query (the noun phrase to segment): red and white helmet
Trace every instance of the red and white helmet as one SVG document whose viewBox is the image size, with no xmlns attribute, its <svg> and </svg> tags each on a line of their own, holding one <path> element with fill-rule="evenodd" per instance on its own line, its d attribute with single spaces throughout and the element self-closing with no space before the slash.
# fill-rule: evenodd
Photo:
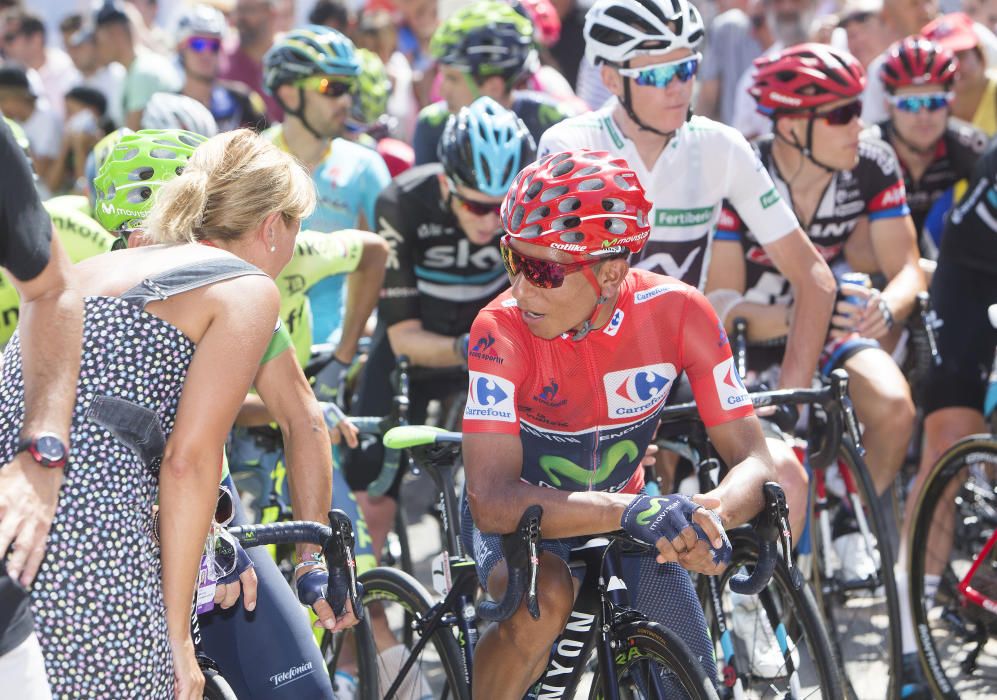
<svg viewBox="0 0 997 700">
<path fill-rule="evenodd" d="M 893 44 L 887 51 L 885 60 L 880 71 L 880 75 L 887 90 L 892 93 L 901 88 L 914 86 L 937 85 L 947 89 L 952 86 L 958 66 L 958 61 L 951 50 L 924 37 L 911 36 Z"/>
<path fill-rule="evenodd" d="M 815 43 L 806 43 L 787 48 L 772 57 L 761 57 L 754 61 L 753 85 L 748 90 L 757 102 L 757 111 L 768 116 L 780 113 L 811 110 L 834 101 L 846 98 L 855 98 L 861 95 L 866 85 L 865 71 L 857 59 L 850 54 L 835 49 L 827 45 Z"/>
<path fill-rule="evenodd" d="M 636 174 L 622 158 L 612 156 L 608 152 L 578 149 L 550 155 L 524 168 L 513 182 L 503 202 L 501 212 L 504 230 L 513 238 L 579 255 L 600 256 L 618 255 L 625 252 L 637 253 L 644 247 L 650 233 L 649 216 L 651 205 Z"/>
</svg>

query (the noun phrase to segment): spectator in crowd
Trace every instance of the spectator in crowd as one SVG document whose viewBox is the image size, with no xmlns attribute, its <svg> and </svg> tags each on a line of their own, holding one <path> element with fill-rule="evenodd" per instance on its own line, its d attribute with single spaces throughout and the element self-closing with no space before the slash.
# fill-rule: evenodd
<svg viewBox="0 0 997 700">
<path fill-rule="evenodd" d="M 177 30 L 177 54 L 185 73 L 182 94 L 195 100 L 210 110 L 219 131 L 228 131 L 244 126 L 260 131 L 267 126 L 265 114 L 266 107 L 261 96 L 242 83 L 220 79 L 221 66 L 220 53 L 226 26 L 224 17 L 220 11 L 207 5 L 195 5 L 180 18 Z"/>
<path fill-rule="evenodd" d="M 758 0 L 760 7 L 753 3 L 749 6 L 749 15 L 764 14 L 765 22 L 752 25 L 753 35 L 763 50 L 763 56 L 773 55 L 786 47 L 805 42 L 815 14 L 814 0 Z M 734 93 L 734 105 L 731 124 L 750 140 L 771 131 L 771 120 L 759 114 L 756 110 L 754 101 L 747 92 L 752 82 L 753 68 L 749 67 L 740 77 Z"/>
<path fill-rule="evenodd" d="M 88 155 L 99 140 L 114 129 L 107 116 L 107 100 L 103 93 L 93 87 L 78 85 L 70 90 L 65 97 L 66 118 L 63 130 L 62 146 L 57 157 L 46 174 L 46 183 L 50 192 L 57 193 L 74 189 L 79 193 L 85 192 L 85 164 Z"/>
<path fill-rule="evenodd" d="M 399 0 L 398 7 L 401 13 L 402 24 L 398 32 L 398 48 L 409 61 L 413 71 L 416 98 L 420 106 L 430 102 L 430 92 L 435 74 L 432 57 L 429 50 L 429 44 L 440 22 L 438 14 L 437 0 Z"/>
<path fill-rule="evenodd" d="M 345 34 L 350 34 L 354 23 L 353 14 L 348 4 L 343 0 L 318 0 L 308 15 L 308 23 L 326 26 Z"/>
<path fill-rule="evenodd" d="M 882 54 L 890 45 L 888 32 L 883 19 L 883 0 L 847 0 L 839 14 L 838 26 L 846 32 L 848 49 L 867 70 L 876 57 Z"/>
<path fill-rule="evenodd" d="M 706 45 L 703 64 L 699 74 L 699 92 L 696 103 L 696 113 L 728 124 L 732 123 L 736 90 L 739 79 L 763 50 L 755 36 L 756 29 L 763 27 L 766 21 L 762 3 L 737 0 L 730 8 L 717 15 L 706 34 Z"/>
<path fill-rule="evenodd" d="M 388 102 L 388 114 L 397 120 L 396 134 L 405 141 L 410 142 L 414 133 L 419 106 L 413 88 L 413 70 L 407 59 L 398 49 L 398 35 L 390 12 L 384 9 L 364 12 L 359 18 L 355 34 L 355 42 L 357 46 L 371 51 L 377 55 L 384 64 L 392 85 Z"/>
<path fill-rule="evenodd" d="M 80 75 L 79 85 L 96 88 L 104 94 L 107 104 L 106 116 L 117 126 L 123 124 L 124 119 L 122 99 L 122 93 L 127 72 L 124 66 L 116 62 L 102 65 L 98 63 L 93 27 L 85 23 L 81 14 L 72 14 L 64 18 L 59 26 L 66 49 Z"/>
<path fill-rule="evenodd" d="M 263 90 L 263 57 L 273 44 L 275 28 L 275 15 L 274 0 L 237 0 L 233 14 L 239 38 L 238 44 L 233 51 L 225 56 L 221 77 L 225 79 L 242 83 L 258 94 L 262 95 L 266 106 L 266 118 L 270 123 L 280 122 L 283 118 L 283 111 L 275 98 Z"/>
<path fill-rule="evenodd" d="M 161 53 L 168 53 L 172 43 L 172 37 L 164 28 L 160 20 L 159 13 L 160 8 L 158 0 L 128 0 L 128 6 L 135 9 L 131 17 L 133 23 L 138 29 L 138 33 L 141 43 L 151 50 Z"/>
<path fill-rule="evenodd" d="M 953 52 L 958 60 L 958 69 L 953 90 L 955 95 L 951 108 L 952 116 L 971 123 L 992 138 L 997 132 L 997 80 L 987 75 L 987 61 L 972 19 L 964 13 L 951 13 L 937 18 L 923 27 L 920 33 Z"/>
<path fill-rule="evenodd" d="M 50 168 L 59 154 L 61 143 L 61 121 L 58 116 L 47 104 L 38 99 L 38 95 L 29 81 L 26 70 L 20 66 L 13 63 L 0 67 L 0 110 L 5 115 L 21 125 L 27 135 L 32 153 L 35 170 L 44 183 Z"/>
<path fill-rule="evenodd" d="M 122 92 L 122 108 L 124 115 L 124 125 L 134 130 L 139 128 L 142 112 L 150 97 L 157 92 L 178 92 L 183 84 L 173 65 L 167 58 L 144 49 L 137 42 L 132 23 L 123 6 L 115 0 L 109 0 L 94 12 L 95 40 L 99 64 L 117 62 L 126 67 L 127 72 Z"/>
<path fill-rule="evenodd" d="M 997 31 L 997 1 L 993 0 L 963 0 L 962 4 L 962 8 L 975 22 L 984 26 L 992 32 Z"/>
<path fill-rule="evenodd" d="M 63 100 L 66 93 L 81 78 L 69 56 L 61 49 L 47 45 L 47 34 L 45 24 L 41 18 L 22 9 L 12 9 L 5 14 L 4 30 L 5 50 L 6 57 L 24 66 L 28 71 L 38 97 L 47 100 L 49 106 L 61 119 L 64 115 Z"/>
<path fill-rule="evenodd" d="M 560 38 L 550 48 L 550 53 L 556 63 L 559 70 L 580 96 L 579 73 L 584 57 L 584 47 L 583 30 L 586 8 L 581 6 L 577 0 L 552 0 L 561 21 L 561 31 Z M 596 82 L 601 82 L 596 70 Z"/>
</svg>

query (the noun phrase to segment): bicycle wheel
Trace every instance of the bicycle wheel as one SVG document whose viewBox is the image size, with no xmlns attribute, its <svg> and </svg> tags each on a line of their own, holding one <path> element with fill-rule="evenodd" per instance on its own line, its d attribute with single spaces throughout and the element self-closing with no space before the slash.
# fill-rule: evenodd
<svg viewBox="0 0 997 700">
<path fill-rule="evenodd" d="M 848 498 L 841 500 L 834 499 L 830 508 L 815 517 L 811 527 L 815 565 L 813 569 L 813 589 L 826 623 L 834 649 L 843 669 L 845 688 L 849 697 L 865 700 L 880 700 L 897 696 L 902 656 L 899 597 L 896 589 L 893 565 L 896 560 L 893 543 L 880 500 L 876 495 L 867 466 L 849 439 L 843 438 L 838 467 L 848 470 L 860 503 Z M 844 563 L 833 545 L 833 521 L 850 513 L 860 522 L 864 519 L 866 530 L 853 534 L 857 552 L 872 560 L 875 573 L 862 580 L 846 580 L 842 575 Z"/>
<path fill-rule="evenodd" d="M 202 668 L 205 681 L 203 693 L 204 700 L 238 700 L 234 692 L 229 685 L 216 669 L 209 668 Z"/>
<path fill-rule="evenodd" d="M 434 604 L 424 587 L 410 575 L 395 569 L 380 567 L 367 571 L 359 577 L 364 589 L 364 603 L 371 621 L 378 647 L 377 666 L 380 692 L 385 699 L 418 700 L 429 697 L 447 699 L 470 700 L 470 688 L 465 676 L 463 657 L 451 626 L 444 624 L 429 630 L 423 626 Z M 403 677 L 399 672 L 411 657 L 412 665 Z M 402 644 L 407 632 L 411 639 L 410 645 Z"/>
<path fill-rule="evenodd" d="M 369 615 L 365 615 L 364 619 L 352 628 L 336 633 L 323 631 L 320 647 L 330 678 L 336 683 L 336 670 L 343 670 L 356 679 L 356 697 L 360 700 L 380 700 L 377 665 L 377 651 Z"/>
<path fill-rule="evenodd" d="M 681 698 L 683 691 L 690 700 L 718 700 L 717 692 L 699 662 L 682 640 L 665 626 L 644 619 L 618 625 L 614 630 L 614 664 L 621 698 Z M 590 700 L 603 699 L 604 670 L 600 664 L 596 664 L 589 693 Z"/>
<path fill-rule="evenodd" d="M 997 608 L 997 550 L 993 549 L 997 520 L 997 438 L 978 435 L 959 441 L 943 455 L 926 480 L 915 508 L 910 536 L 909 567 L 911 609 L 922 665 L 935 697 L 950 699 L 973 696 L 992 697 L 997 690 L 997 614 L 971 599 L 971 594 L 977 594 Z"/>
<path fill-rule="evenodd" d="M 729 580 L 741 567 L 754 565 L 758 558 L 758 545 L 753 534 L 735 531 L 731 542 L 733 549 L 731 565 L 719 581 L 719 589 L 712 589 L 709 578 L 699 577 L 698 590 L 717 650 L 719 683 L 732 693 L 739 682 L 743 695 L 736 692 L 734 696 L 748 698 L 782 698 L 796 700 L 803 698 L 839 699 L 844 696 L 838 661 L 833 652 L 828 632 L 810 588 L 802 579 L 798 588 L 794 583 L 792 575 L 782 560 L 778 561 L 770 585 L 756 597 L 738 596 L 729 593 Z M 721 634 L 716 607 L 721 606 L 727 630 Z M 714 597 L 712 590 L 722 591 L 719 600 Z"/>
</svg>

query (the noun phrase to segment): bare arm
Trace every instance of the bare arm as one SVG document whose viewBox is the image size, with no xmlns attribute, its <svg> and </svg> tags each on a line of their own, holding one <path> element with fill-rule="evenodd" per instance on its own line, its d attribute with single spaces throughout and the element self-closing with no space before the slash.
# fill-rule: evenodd
<svg viewBox="0 0 997 700">
<path fill-rule="evenodd" d="M 706 287 L 707 296 L 728 332 L 733 332 L 735 319 L 744 318 L 747 322 L 747 336 L 749 341 L 762 341 L 786 336 L 789 329 L 789 307 L 784 304 L 762 304 L 741 299 L 735 303 L 728 303 L 719 308 L 718 302 L 725 294 L 710 294 L 722 290 L 743 295 L 746 290 L 746 268 L 743 249 L 739 241 L 715 240 L 712 244 L 710 263 Z"/>
<path fill-rule="evenodd" d="M 279 426 L 283 434 L 293 513 L 296 518 L 325 523 L 332 499 L 332 455 L 330 438 L 319 406 L 292 349 L 289 348 L 262 366 L 256 376 L 255 386 L 270 416 Z M 302 559 L 319 550 L 317 545 L 301 544 L 297 546 L 298 555 Z"/>
<path fill-rule="evenodd" d="M 279 295 L 272 281 L 258 276 L 246 276 L 213 286 L 205 292 L 205 302 L 214 308 L 213 319 L 199 342 L 187 373 L 174 427 L 166 446 L 161 466 L 159 495 L 163 589 L 168 631 L 175 653 L 192 651 L 190 639 L 190 608 L 196 580 L 200 555 L 216 500 L 221 461 L 221 447 L 258 368 L 260 360 L 272 334 L 279 306 Z"/>
<path fill-rule="evenodd" d="M 505 434 L 469 433 L 464 436 L 463 448 L 469 504 L 476 526 L 486 533 L 508 533 L 514 530 L 522 514 L 529 505 L 538 504 L 544 508 L 543 529 L 545 537 L 558 538 L 595 534 L 619 530 L 624 508 L 635 496 L 594 491 L 586 492 L 571 492 L 539 487 L 521 481 L 522 461 L 522 449 L 519 437 Z"/>
<path fill-rule="evenodd" d="M 763 484 L 768 481 L 778 481 L 778 475 L 765 442 L 759 420 L 753 416 L 732 421 L 707 429 L 710 440 L 726 463 L 733 466 L 718 487 L 703 496 L 718 498 L 719 506 L 715 509 L 726 529 L 745 523 L 760 512 L 764 505 Z"/>
<path fill-rule="evenodd" d="M 43 432 L 54 432 L 67 447 L 79 373 L 83 307 L 81 295 L 74 287 L 70 262 L 53 231 L 51 241 L 49 263 L 35 278 L 25 281 L 9 276 L 20 297 L 19 329 L 25 390 L 25 418 L 21 436 L 27 438 Z M 13 541 L 18 546 L 8 562 L 8 572 L 27 586 L 32 581 L 42 561 L 47 536 L 55 511 L 64 470 L 43 468 L 26 452 L 22 452 L 0 471 L 0 508 L 4 512 L 0 530 L 0 559 Z"/>
<path fill-rule="evenodd" d="M 424 329 L 420 319 L 409 319 L 391 325 L 387 330 L 388 338 L 395 355 L 407 355 L 414 365 L 426 367 L 446 367 L 462 365 L 464 360 L 457 352 L 454 346 L 456 338 L 438 334 Z"/>
<path fill-rule="evenodd" d="M 379 235 L 365 231 L 356 234 L 363 237 L 363 251 L 357 269 L 349 274 L 347 297 L 349 302 L 345 311 L 341 339 L 335 354 L 336 358 L 346 364 L 351 363 L 356 352 L 357 344 L 366 324 L 378 301 L 380 291 L 383 283 L 388 252 L 388 245 Z"/>
<path fill-rule="evenodd" d="M 836 291 L 835 280 L 828 266 L 801 229 L 797 229 L 791 233 L 766 246 L 765 250 L 778 270 L 790 283 L 793 289 L 794 311 L 785 352 L 780 380 L 781 388 L 809 387 L 818 358 L 826 337 Z"/>
<path fill-rule="evenodd" d="M 913 310 L 918 292 L 926 290 L 925 280 L 919 265 L 919 254 L 913 224 L 909 216 L 870 221 L 870 235 L 874 255 L 879 269 L 889 281 L 882 293 L 882 297 L 886 302 L 896 321 L 900 322 L 906 319 Z"/>
</svg>

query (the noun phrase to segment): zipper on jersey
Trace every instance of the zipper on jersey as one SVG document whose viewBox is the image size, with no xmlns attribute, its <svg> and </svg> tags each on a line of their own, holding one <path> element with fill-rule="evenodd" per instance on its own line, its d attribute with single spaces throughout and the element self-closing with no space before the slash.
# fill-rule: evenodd
<svg viewBox="0 0 997 700">
<path fill-rule="evenodd" d="M 591 346 L 595 339 L 590 336 L 582 341 L 585 347 L 581 348 L 592 381 L 592 385 L 595 389 L 597 410 L 591 463 L 588 487 L 589 492 L 593 490 L 593 476 L 599 466 L 599 447 L 600 433 L 598 425 L 600 416 L 609 409 L 605 406 L 605 399 L 600 399 L 600 394 L 601 379 L 598 375 L 598 371 L 593 358 L 593 354 Z"/>
</svg>

